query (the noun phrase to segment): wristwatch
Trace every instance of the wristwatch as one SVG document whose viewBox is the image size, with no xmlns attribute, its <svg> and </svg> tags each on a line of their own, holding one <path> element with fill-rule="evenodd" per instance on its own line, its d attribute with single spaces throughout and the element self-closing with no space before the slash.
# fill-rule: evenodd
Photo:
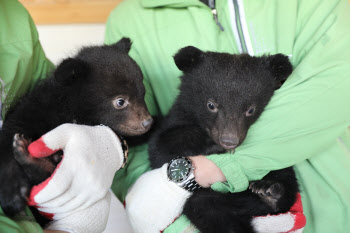
<svg viewBox="0 0 350 233">
<path fill-rule="evenodd" d="M 195 180 L 194 174 L 193 172 L 194 168 L 192 165 L 192 161 L 184 157 L 178 157 L 174 159 L 173 159 L 168 163 L 167 172 L 168 179 L 174 182 L 179 186 L 183 188 L 188 191 L 192 192 L 201 187 Z"/>
</svg>

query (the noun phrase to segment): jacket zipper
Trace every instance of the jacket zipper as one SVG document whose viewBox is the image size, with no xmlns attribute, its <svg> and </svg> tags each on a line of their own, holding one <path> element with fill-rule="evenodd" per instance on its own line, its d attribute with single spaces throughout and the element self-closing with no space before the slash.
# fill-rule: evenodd
<svg viewBox="0 0 350 233">
<path fill-rule="evenodd" d="M 217 13 L 217 11 L 215 7 L 215 0 L 209 0 L 208 3 L 209 8 L 211 9 L 211 13 L 213 14 L 214 18 L 214 19 L 216 23 L 222 32 L 223 30 L 224 32 L 224 29 L 218 20 Z"/>
<path fill-rule="evenodd" d="M 244 13 L 242 0 L 228 0 L 229 9 L 231 18 L 231 24 L 234 35 L 240 51 L 238 52 L 243 53 L 247 53 L 251 55 L 254 55 L 250 39 L 247 25 L 245 19 L 245 15 Z"/>
</svg>

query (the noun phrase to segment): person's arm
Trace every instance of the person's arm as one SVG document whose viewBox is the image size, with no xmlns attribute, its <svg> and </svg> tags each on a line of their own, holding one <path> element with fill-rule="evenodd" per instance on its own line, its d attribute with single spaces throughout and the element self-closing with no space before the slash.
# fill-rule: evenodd
<svg viewBox="0 0 350 233">
<path fill-rule="evenodd" d="M 291 166 L 315 156 L 322 156 L 325 151 L 339 151 L 337 139 L 347 128 L 350 124 L 350 108 L 343 106 L 350 98 L 349 88 L 350 84 L 350 48 L 348 42 L 350 38 L 349 26 L 350 18 L 350 11 L 348 2 L 339 2 L 333 9 L 329 8 L 329 13 L 323 20 L 327 23 L 321 24 L 316 28 L 305 26 L 305 30 L 313 29 L 314 33 L 309 35 L 310 39 L 302 38 L 297 38 L 292 61 L 295 66 L 293 72 L 281 89 L 277 90 L 271 101 L 260 118 L 250 129 L 244 143 L 233 154 L 215 155 L 208 156 L 221 170 L 228 181 L 214 183 L 211 187 L 215 190 L 225 192 L 237 192 L 247 189 L 249 180 L 259 180 L 272 170 L 276 170 Z M 329 166 L 338 167 L 335 162 L 329 160 Z M 346 171 L 339 169 L 339 175 Z M 349 139 L 344 138 L 346 145 Z M 313 18 L 312 20 L 322 20 Z"/>
<path fill-rule="evenodd" d="M 59 230 L 68 231 L 75 233 L 101 232 L 105 229 L 109 212 L 111 195 L 109 189 L 112 183 L 115 172 L 120 169 L 124 161 L 124 155 L 119 138 L 115 134 L 110 128 L 101 125 L 97 126 L 89 126 L 74 124 L 63 124 L 50 131 L 28 146 L 28 151 L 34 158 L 43 158 L 51 155 L 59 150 L 63 151 L 64 156 L 51 176 L 41 183 L 32 188 L 28 200 L 28 205 L 33 206 L 39 210 L 42 215 L 52 220 L 44 228 L 48 230 Z"/>
<path fill-rule="evenodd" d="M 2 106 L 2 117 L 4 117 L 6 112 L 10 107 L 12 103 L 14 103 L 29 90 L 31 90 L 38 81 L 46 78 L 54 68 L 54 65 L 47 59 L 40 43 L 38 33 L 33 21 L 27 11 L 16 1 L 9 3 L 0 3 L 1 8 L 0 12 L 4 19 L 0 18 L 4 25 L 0 23 L 1 29 L 1 34 L 5 36 L 0 41 L 0 94 Z"/>
<path fill-rule="evenodd" d="M 38 33 L 32 20 L 26 9 L 17 1 L 0 1 L 0 92 L 0 129 L 2 119 L 4 119 L 6 112 L 15 101 L 33 87 L 38 80 L 44 79 L 53 68 L 53 64 L 46 58 L 43 50 L 39 42 Z M 8 218 L 0 208 L 0 226 L 1 232 L 5 233 L 9 232 L 18 233 L 24 232 L 29 233 L 33 232 L 37 233 L 44 232 L 36 222 L 28 207 L 25 211 L 26 216 L 13 219 Z M 0 184 L 2 179 L 8 179 L 0 175 Z"/>
</svg>

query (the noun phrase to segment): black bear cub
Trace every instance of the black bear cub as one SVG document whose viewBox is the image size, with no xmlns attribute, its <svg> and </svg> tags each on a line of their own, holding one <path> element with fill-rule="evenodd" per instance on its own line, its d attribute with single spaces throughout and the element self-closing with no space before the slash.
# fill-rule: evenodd
<svg viewBox="0 0 350 233">
<path fill-rule="evenodd" d="M 172 108 L 159 127 L 152 136 L 149 143 L 149 154 L 152 168 L 157 168 L 179 156 L 185 156 L 206 155 L 225 152 L 234 149 L 244 141 L 249 128 L 259 117 L 270 100 L 275 90 L 280 87 L 292 71 L 292 66 L 287 57 L 281 54 L 258 57 L 252 57 L 246 54 L 234 55 L 223 53 L 205 52 L 190 46 L 180 50 L 174 57 L 177 66 L 183 73 L 181 79 L 180 92 Z M 260 181 L 251 182 L 248 190 L 238 193 L 231 193 L 225 194 L 202 188 L 194 192 L 185 204 L 183 212 L 202 233 L 213 232 L 254 232 L 251 222 L 253 216 L 260 216 L 287 212 L 295 201 L 298 190 L 298 184 L 292 167 L 271 172 Z"/>
<path fill-rule="evenodd" d="M 88 125 L 97 125 L 102 124 L 108 126 L 120 136 L 133 136 L 142 134 L 149 130 L 153 121 L 148 111 L 144 101 L 145 90 L 143 84 L 143 75 L 136 62 L 129 57 L 128 53 L 131 47 L 131 41 L 126 37 L 114 44 L 110 45 L 87 47 L 82 49 L 75 57 L 64 60 L 56 69 L 51 76 L 41 82 L 29 93 L 21 98 L 12 109 L 8 111 L 0 136 L 0 204 L 6 214 L 13 215 L 22 210 L 26 204 L 26 199 L 32 186 L 40 183 L 51 175 L 58 161 L 54 159 L 35 159 L 29 155 L 26 148 L 29 143 L 54 128 L 64 123 L 74 123 Z"/>
</svg>

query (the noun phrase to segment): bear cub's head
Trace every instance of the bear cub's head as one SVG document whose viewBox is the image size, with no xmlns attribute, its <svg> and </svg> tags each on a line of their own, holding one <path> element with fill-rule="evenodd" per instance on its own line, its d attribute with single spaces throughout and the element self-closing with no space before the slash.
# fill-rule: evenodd
<svg viewBox="0 0 350 233">
<path fill-rule="evenodd" d="M 153 121 L 147 109 L 144 99 L 145 93 L 145 89 L 143 85 L 143 76 L 139 67 L 136 63 L 128 54 L 131 47 L 131 42 L 129 38 L 124 38 L 114 44 L 108 45 L 87 47 L 82 49 L 74 58 L 69 58 L 63 61 L 57 68 L 54 73 L 54 80 L 60 84 L 65 93 L 71 97 L 68 104 L 74 115 L 74 119 L 79 123 L 88 124 L 102 124 L 111 127 L 118 134 L 125 136 L 131 136 L 143 134 L 150 129 Z"/>
<path fill-rule="evenodd" d="M 206 131 L 216 144 L 220 145 L 224 149 L 231 150 L 240 145 L 245 139 L 248 129 L 258 118 L 261 114 L 271 98 L 275 90 L 281 86 L 285 80 L 292 72 L 292 66 L 287 56 L 280 54 L 258 57 L 253 57 L 247 54 L 235 55 L 224 53 L 204 52 L 194 47 L 190 46 L 182 49 L 173 57 L 177 66 L 184 73 L 181 78 L 180 93 L 177 100 L 177 105 L 186 116 L 190 116 L 192 121 Z"/>
</svg>

